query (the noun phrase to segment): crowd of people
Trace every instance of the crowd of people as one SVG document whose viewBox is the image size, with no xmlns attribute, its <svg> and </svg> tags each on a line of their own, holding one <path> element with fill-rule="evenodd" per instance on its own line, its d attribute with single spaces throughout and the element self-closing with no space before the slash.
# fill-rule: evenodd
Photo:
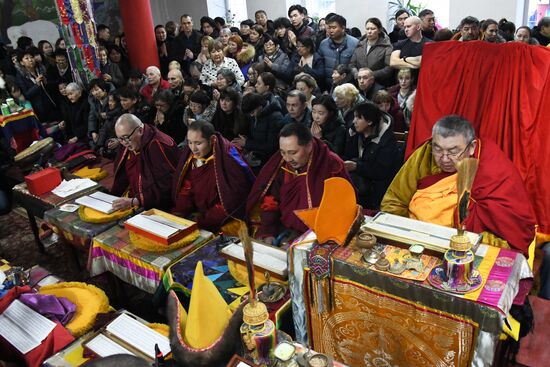
<svg viewBox="0 0 550 367">
<path fill-rule="evenodd" d="M 81 144 L 115 160 L 115 194 L 122 194 L 130 186 L 130 197 L 116 204 L 121 208 L 137 205 L 163 208 L 184 215 L 199 211 L 199 222 L 209 229 L 217 229 L 237 214 L 246 215 L 257 225 L 258 236 L 271 242 L 280 240 L 281 231 L 302 232 L 305 227 L 291 210 L 319 204 L 324 178 L 339 176 L 349 178 L 356 188 L 359 205 L 373 212 L 379 210 L 385 193 L 403 163 L 403 146 L 398 144 L 394 133 L 408 131 L 417 82 L 421 68 L 423 47 L 426 43 L 450 40 L 500 43 L 513 41 L 544 45 L 550 44 L 550 18 L 545 16 L 533 30 L 524 26 L 517 28 L 510 21 L 480 20 L 472 16 L 464 18 L 455 31 L 437 28 L 434 13 L 426 8 L 415 17 L 403 8 L 395 14 L 396 25 L 389 33 L 378 18 L 367 18 L 363 35 L 358 28 L 348 29 L 345 17 L 332 13 L 314 23 L 302 5 L 292 5 L 287 16 L 270 20 L 266 11 L 258 10 L 254 19 L 241 22 L 239 28 L 226 25 L 223 19 L 204 16 L 197 23 L 187 14 L 181 15 L 179 27 L 173 20 L 154 29 L 160 66 L 148 66 L 144 72 L 133 68 L 126 49 L 124 34 L 112 38 L 108 25 L 97 26 L 98 59 L 101 66 L 101 77 L 90 81 L 85 87 L 74 81 L 63 39 L 53 46 L 47 41 L 39 41 L 37 48 L 29 37 L 20 37 L 13 52 L 2 49 L 1 71 L 9 95 L 18 103 L 30 102 L 36 115 L 60 145 Z"/>
</svg>

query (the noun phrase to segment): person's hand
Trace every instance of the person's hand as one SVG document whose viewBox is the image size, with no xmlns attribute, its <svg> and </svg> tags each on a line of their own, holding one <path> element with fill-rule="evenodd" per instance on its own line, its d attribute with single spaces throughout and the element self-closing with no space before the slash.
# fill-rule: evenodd
<svg viewBox="0 0 550 367">
<path fill-rule="evenodd" d="M 102 119 L 106 119 L 107 118 L 107 114 L 106 112 L 102 112 L 101 111 L 100 116 Z"/>
<path fill-rule="evenodd" d="M 106 82 L 107 80 L 107 82 L 112 80 L 112 77 L 108 74 L 103 74 L 103 78 Z"/>
<path fill-rule="evenodd" d="M 242 135 L 239 135 L 239 136 L 233 139 L 232 142 L 233 144 L 238 146 L 242 148 L 246 145 L 246 137 Z"/>
<path fill-rule="evenodd" d="M 98 133 L 94 132 L 92 132 L 92 139 L 95 144 L 97 141 L 99 136 Z"/>
<path fill-rule="evenodd" d="M 107 143 L 107 147 L 112 150 L 113 149 L 115 149 L 119 144 L 118 140 L 114 139 L 109 139 Z"/>
<path fill-rule="evenodd" d="M 155 117 L 154 121 L 155 125 L 162 125 L 165 120 L 165 116 L 164 113 L 159 110 L 158 110 Z"/>
<path fill-rule="evenodd" d="M 132 207 L 132 201 L 136 201 L 135 200 L 134 198 L 121 198 L 114 200 L 112 205 L 114 210 L 126 210 Z"/>
<path fill-rule="evenodd" d="M 270 236 L 263 238 L 262 241 L 267 244 L 270 245 L 272 245 L 275 239 L 273 236 Z"/>
<path fill-rule="evenodd" d="M 273 61 L 269 60 L 266 56 L 263 61 L 264 61 L 265 65 L 269 68 L 271 68 L 272 64 L 272 62 Z"/>
<path fill-rule="evenodd" d="M 219 101 L 220 96 L 220 92 L 216 89 L 215 88 L 212 92 L 213 99 L 217 101 Z"/>
<path fill-rule="evenodd" d="M 352 172 L 356 170 L 357 168 L 357 163 L 353 161 L 346 161 L 344 162 L 345 168 L 348 172 Z"/>
<path fill-rule="evenodd" d="M 193 59 L 194 55 L 192 51 L 190 49 L 186 49 L 184 54 L 185 58 L 189 59 Z"/>
<path fill-rule="evenodd" d="M 72 144 L 77 142 L 78 140 L 78 138 L 77 137 L 73 137 L 74 138 L 70 138 L 68 141 L 69 144 Z"/>
<path fill-rule="evenodd" d="M 288 39 L 290 43 L 292 46 L 296 46 L 296 42 L 297 38 L 293 31 L 288 31 L 287 34 Z"/>
<path fill-rule="evenodd" d="M 35 79 L 37 84 L 41 84 L 45 82 L 45 78 L 44 74 L 40 74 L 40 75 L 35 78 L 37 79 Z"/>
</svg>

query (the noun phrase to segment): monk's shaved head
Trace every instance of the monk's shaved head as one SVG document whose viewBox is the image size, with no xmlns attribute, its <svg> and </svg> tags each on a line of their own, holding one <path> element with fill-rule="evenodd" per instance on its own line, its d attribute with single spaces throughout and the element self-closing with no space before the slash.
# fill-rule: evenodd
<svg viewBox="0 0 550 367">
<path fill-rule="evenodd" d="M 133 129 L 137 127 L 143 127 L 143 122 L 136 116 L 132 114 L 128 113 L 121 115 L 116 122 L 115 126 L 115 130 L 123 128 L 126 128 Z"/>
</svg>

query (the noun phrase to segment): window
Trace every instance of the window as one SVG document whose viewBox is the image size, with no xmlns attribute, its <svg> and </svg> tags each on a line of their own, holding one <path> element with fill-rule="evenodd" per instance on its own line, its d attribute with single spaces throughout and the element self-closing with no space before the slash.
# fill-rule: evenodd
<svg viewBox="0 0 550 367">
<path fill-rule="evenodd" d="M 305 6 L 308 11 L 308 16 L 312 18 L 324 18 L 328 13 L 335 12 L 335 0 L 306 0 Z"/>
</svg>

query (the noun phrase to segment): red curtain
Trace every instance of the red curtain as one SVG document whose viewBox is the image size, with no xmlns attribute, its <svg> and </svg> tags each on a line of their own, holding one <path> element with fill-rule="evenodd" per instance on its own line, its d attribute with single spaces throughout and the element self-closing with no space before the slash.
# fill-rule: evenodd
<svg viewBox="0 0 550 367">
<path fill-rule="evenodd" d="M 493 140 L 517 166 L 524 181 L 536 213 L 540 232 L 550 234 L 550 180 L 546 176 L 550 169 L 550 85 L 550 48 L 519 43 L 494 44 L 480 41 L 465 42 L 450 41 L 426 44 L 424 48 L 422 65 L 407 148 L 407 156 L 427 139 L 431 137 L 432 126 L 440 118 L 449 114 L 462 115 L 473 123 L 479 138 Z"/>
</svg>

